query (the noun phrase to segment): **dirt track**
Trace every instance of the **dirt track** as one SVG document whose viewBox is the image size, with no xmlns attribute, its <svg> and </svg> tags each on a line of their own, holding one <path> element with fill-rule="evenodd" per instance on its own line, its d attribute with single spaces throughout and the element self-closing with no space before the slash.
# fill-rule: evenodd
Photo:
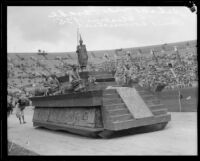
<svg viewBox="0 0 200 161">
<path fill-rule="evenodd" d="M 14 142 L 20 145 L 41 155 L 197 155 L 197 112 L 177 113 L 171 113 L 172 119 L 164 130 L 160 131 L 142 134 L 124 136 L 115 138 L 107 139 L 97 139 L 80 136 L 74 134 L 70 134 L 66 132 L 58 131 L 51 131 L 46 129 L 40 128 L 33 128 L 32 123 L 33 110 L 28 107 L 25 111 L 25 116 L 27 123 L 20 125 L 14 113 L 8 118 L 8 138 Z"/>
</svg>

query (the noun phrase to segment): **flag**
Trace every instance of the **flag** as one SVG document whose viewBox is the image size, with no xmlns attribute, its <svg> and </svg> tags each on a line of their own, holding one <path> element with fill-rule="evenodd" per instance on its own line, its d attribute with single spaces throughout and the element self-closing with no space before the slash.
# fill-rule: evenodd
<svg viewBox="0 0 200 161">
<path fill-rule="evenodd" d="M 183 95 L 181 93 L 180 95 L 180 99 L 183 99 Z"/>
<path fill-rule="evenodd" d="M 115 61 L 119 58 L 118 57 L 116 53 L 114 53 L 114 57 Z"/>
<path fill-rule="evenodd" d="M 131 55 L 130 51 L 127 51 L 126 53 L 126 57 L 127 61 L 129 61 L 133 62 L 133 59 Z"/>
<path fill-rule="evenodd" d="M 151 52 L 153 56 L 153 60 L 155 60 L 158 65 L 158 60 L 156 56 L 155 55 L 154 51 L 152 49 Z"/>
<path fill-rule="evenodd" d="M 189 96 L 185 99 L 188 100 L 192 99 L 191 98 L 191 96 Z"/>
<path fill-rule="evenodd" d="M 178 61 L 180 64 L 182 63 L 180 55 L 178 50 L 176 46 L 174 46 L 174 50 L 176 53 Z"/>
<path fill-rule="evenodd" d="M 91 51 L 92 58 L 95 58 L 96 57 L 94 53 L 92 52 Z"/>
<path fill-rule="evenodd" d="M 171 67 L 170 69 L 174 77 L 176 78 L 176 75 L 173 69 Z"/>
<path fill-rule="evenodd" d="M 140 54 L 142 54 L 142 50 L 139 48 L 138 50 Z"/>
<path fill-rule="evenodd" d="M 106 52 L 104 55 L 104 58 L 109 61 L 110 59 L 107 54 Z"/>
<path fill-rule="evenodd" d="M 176 53 L 177 53 L 178 62 L 181 64 L 182 64 L 181 58 L 179 54 L 178 49 Z"/>
</svg>

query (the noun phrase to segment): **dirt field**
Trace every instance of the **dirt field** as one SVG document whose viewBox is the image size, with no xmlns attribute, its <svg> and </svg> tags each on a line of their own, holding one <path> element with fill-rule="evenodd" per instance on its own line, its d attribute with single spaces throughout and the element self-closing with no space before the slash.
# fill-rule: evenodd
<svg viewBox="0 0 200 161">
<path fill-rule="evenodd" d="M 189 112 L 179 113 L 175 112 L 171 113 L 172 119 L 164 130 L 160 131 L 142 134 L 123 136 L 115 138 L 107 139 L 97 139 L 85 137 L 60 131 L 53 131 L 42 128 L 34 128 L 32 125 L 33 110 L 30 108 L 25 109 L 25 118 L 28 123 L 20 125 L 14 113 L 8 118 L 8 139 L 13 141 L 15 143 L 41 155 L 197 155 L 197 112 Z"/>
</svg>

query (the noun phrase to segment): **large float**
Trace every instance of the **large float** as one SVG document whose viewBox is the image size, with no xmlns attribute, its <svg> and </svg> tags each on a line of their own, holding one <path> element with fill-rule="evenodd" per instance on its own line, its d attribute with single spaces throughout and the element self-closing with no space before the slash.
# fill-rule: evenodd
<svg viewBox="0 0 200 161">
<path fill-rule="evenodd" d="M 54 130 L 63 130 L 78 134 L 95 137 L 99 136 L 104 138 L 109 137 L 117 133 L 126 132 L 124 133 L 135 132 L 148 132 L 163 129 L 171 119 L 171 115 L 167 113 L 167 110 L 153 94 L 146 90 L 136 83 L 124 86 L 119 86 L 115 81 L 113 74 L 108 72 L 92 72 L 84 71 L 79 73 L 81 79 L 86 80 L 90 77 L 95 77 L 97 83 L 93 84 L 88 84 L 85 91 L 79 92 L 73 92 L 50 96 L 38 96 L 30 98 L 33 106 L 35 106 L 33 118 L 33 125 L 36 127 L 43 127 Z M 68 76 L 59 78 L 59 82 L 63 83 L 69 80 Z"/>
</svg>

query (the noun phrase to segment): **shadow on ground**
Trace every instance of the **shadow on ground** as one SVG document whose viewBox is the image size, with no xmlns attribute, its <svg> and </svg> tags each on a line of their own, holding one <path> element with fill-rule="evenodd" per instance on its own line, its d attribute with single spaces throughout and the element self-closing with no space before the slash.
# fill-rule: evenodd
<svg viewBox="0 0 200 161">
<path fill-rule="evenodd" d="M 162 123 L 164 124 L 159 124 L 147 126 L 138 127 L 131 129 L 124 130 L 120 131 L 107 131 L 105 135 L 101 136 L 103 135 L 99 136 L 98 134 L 94 134 L 87 136 L 82 135 L 73 133 L 68 131 L 60 130 L 55 130 L 55 131 L 42 127 L 35 127 L 36 130 L 44 131 L 45 132 L 54 134 L 63 136 L 67 136 L 66 135 L 74 138 L 78 138 L 93 139 L 112 139 L 122 137 L 133 135 L 135 135 L 145 133 L 153 132 L 157 131 L 162 130 L 165 128 L 167 123 Z"/>
</svg>

